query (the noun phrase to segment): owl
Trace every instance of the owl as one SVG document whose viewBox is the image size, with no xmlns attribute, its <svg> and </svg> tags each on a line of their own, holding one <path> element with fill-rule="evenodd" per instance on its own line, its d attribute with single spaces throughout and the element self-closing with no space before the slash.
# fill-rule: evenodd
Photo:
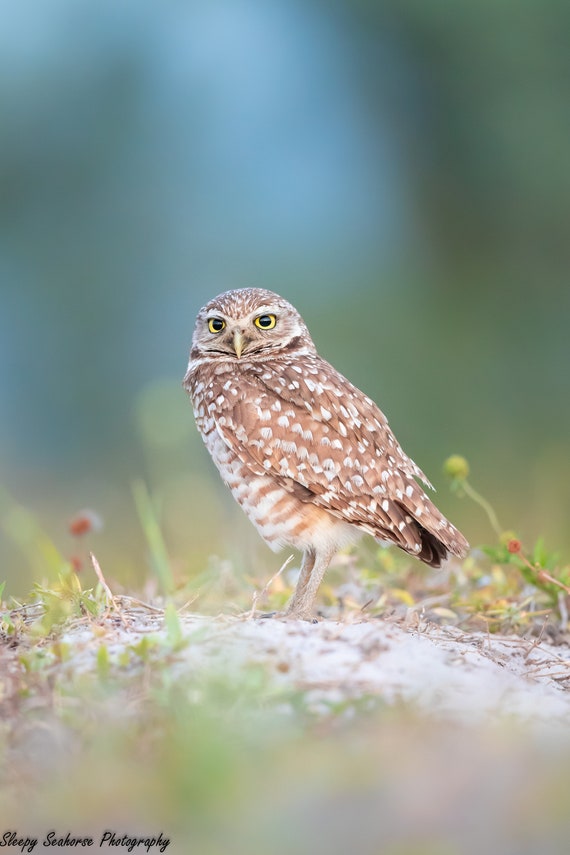
<svg viewBox="0 0 570 855">
<path fill-rule="evenodd" d="M 404 453 L 378 406 L 319 355 L 300 314 L 289 302 L 267 289 L 249 288 L 227 291 L 208 302 L 197 315 L 188 368 L 183 384 L 191 396 L 197 427 L 222 478 L 266 543 L 275 551 L 287 546 L 303 551 L 300 575 L 286 612 L 287 616 L 310 620 L 316 594 L 333 554 L 365 533 L 396 546 L 430 566 L 438 568 L 450 553 L 462 558 L 469 548 L 466 540 L 429 499 L 421 485 L 432 486 L 419 467 Z"/>
</svg>

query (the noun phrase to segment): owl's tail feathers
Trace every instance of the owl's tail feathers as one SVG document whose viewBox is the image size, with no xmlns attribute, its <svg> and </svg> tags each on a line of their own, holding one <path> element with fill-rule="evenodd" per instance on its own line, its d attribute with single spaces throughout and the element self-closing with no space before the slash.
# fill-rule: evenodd
<svg viewBox="0 0 570 855">
<path fill-rule="evenodd" d="M 430 530 L 416 519 L 412 519 L 405 528 L 399 529 L 397 535 L 393 528 L 389 530 L 383 529 L 382 534 L 374 533 L 377 541 L 384 544 L 391 542 L 403 550 L 431 567 L 439 568 L 448 557 L 450 553 L 461 558 L 465 556 L 469 549 L 469 544 L 460 532 L 437 510 L 437 520 L 430 520 Z"/>
<path fill-rule="evenodd" d="M 431 567 L 441 567 L 441 563 L 447 558 L 448 551 L 445 545 L 437 536 L 418 524 L 418 536 L 421 541 L 421 550 L 412 554 Z"/>
<path fill-rule="evenodd" d="M 469 548 L 469 544 L 462 534 L 442 515 L 438 513 L 439 518 L 435 526 L 427 528 L 416 520 L 417 532 L 418 536 L 421 540 L 421 550 L 415 554 L 421 561 L 434 568 L 440 567 L 443 561 L 448 558 L 449 553 L 461 558 L 467 555 Z"/>
<path fill-rule="evenodd" d="M 447 559 L 449 551 L 449 547 L 438 537 L 421 526 L 418 525 L 418 533 L 421 539 L 421 550 L 415 554 L 420 560 L 431 567 L 436 568 L 441 567 L 442 562 Z"/>
<path fill-rule="evenodd" d="M 447 519 L 422 491 L 421 505 L 415 504 L 413 499 L 407 497 L 402 501 L 391 502 L 389 506 L 390 520 L 395 521 L 387 529 L 383 527 L 382 535 L 374 534 L 380 542 L 387 540 L 393 542 L 403 550 L 431 567 L 438 568 L 451 554 L 463 559 L 468 554 L 469 544 L 462 534 Z"/>
<path fill-rule="evenodd" d="M 395 502 L 406 516 L 406 520 L 409 524 L 405 545 L 399 545 L 428 565 L 436 568 L 440 566 L 450 553 L 460 558 L 466 557 L 469 549 L 469 543 L 457 528 L 442 514 L 417 483 L 409 482 L 401 499 Z"/>
<path fill-rule="evenodd" d="M 460 558 L 466 557 L 469 546 L 467 542 L 460 533 L 449 524 L 450 528 L 455 534 L 450 538 L 448 530 L 435 534 L 415 521 L 409 527 L 414 530 L 408 534 L 414 537 L 415 542 L 412 547 L 407 543 L 394 540 L 395 544 L 427 565 L 434 568 L 439 568 L 446 559 L 452 554 Z M 386 542 L 378 538 L 379 542 Z"/>
</svg>

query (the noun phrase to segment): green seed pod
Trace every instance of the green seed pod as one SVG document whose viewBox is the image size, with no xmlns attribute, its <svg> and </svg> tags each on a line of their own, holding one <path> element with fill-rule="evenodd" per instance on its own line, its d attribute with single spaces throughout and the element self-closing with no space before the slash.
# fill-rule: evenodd
<svg viewBox="0 0 570 855">
<path fill-rule="evenodd" d="M 443 470 L 445 475 L 454 480 L 465 481 L 469 475 L 470 470 L 467 460 L 462 455 L 453 455 L 448 457 L 444 463 Z"/>
</svg>

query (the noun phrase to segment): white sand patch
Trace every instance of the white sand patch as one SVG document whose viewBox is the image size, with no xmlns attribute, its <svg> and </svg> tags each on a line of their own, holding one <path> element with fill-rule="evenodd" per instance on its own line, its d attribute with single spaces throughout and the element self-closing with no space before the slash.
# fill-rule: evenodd
<svg viewBox="0 0 570 855">
<path fill-rule="evenodd" d="M 491 636 L 481 633 L 465 633 L 457 629 L 428 624 L 413 628 L 387 620 L 371 619 L 346 624 L 327 620 L 314 624 L 274 619 L 248 619 L 186 615 L 179 617 L 188 645 L 177 651 L 175 667 L 180 675 L 228 674 L 235 684 L 251 665 L 262 666 L 275 685 L 305 690 L 311 710 L 326 712 L 331 702 L 376 697 L 390 705 L 404 701 L 427 715 L 466 723 L 490 721 L 499 717 L 513 717 L 516 721 L 567 725 L 570 720 L 570 648 L 511 636 Z M 70 666 L 78 670 L 93 670 L 98 647 L 104 641 L 112 661 L 127 647 L 149 634 L 165 641 L 167 636 L 162 615 L 136 609 L 125 612 L 125 622 L 109 621 L 104 636 L 95 636 L 91 628 L 83 624 L 67 631 L 63 639 L 72 647 Z"/>
</svg>

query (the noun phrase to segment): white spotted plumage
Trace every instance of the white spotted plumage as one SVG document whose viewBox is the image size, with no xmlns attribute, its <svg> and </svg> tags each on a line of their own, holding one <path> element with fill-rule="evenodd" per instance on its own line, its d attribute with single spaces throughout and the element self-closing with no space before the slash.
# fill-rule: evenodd
<svg viewBox="0 0 570 855">
<path fill-rule="evenodd" d="M 373 402 L 318 355 L 304 322 L 293 306 L 277 295 L 262 289 L 242 289 L 224 293 L 211 301 L 198 313 L 185 385 L 192 398 L 197 426 L 214 461 L 229 489 L 268 544 L 275 550 L 287 545 L 303 550 L 304 556 L 300 578 L 289 608 L 290 615 L 309 617 L 317 588 L 334 552 L 366 531 L 381 541 L 389 541 L 436 568 L 449 553 L 462 556 L 469 546 L 464 538 L 433 504 L 415 479 L 431 486 L 422 471 L 400 448 L 383 414 Z M 213 318 L 224 327 L 215 333 L 208 327 Z M 265 330 L 259 324 L 273 324 Z"/>
</svg>

